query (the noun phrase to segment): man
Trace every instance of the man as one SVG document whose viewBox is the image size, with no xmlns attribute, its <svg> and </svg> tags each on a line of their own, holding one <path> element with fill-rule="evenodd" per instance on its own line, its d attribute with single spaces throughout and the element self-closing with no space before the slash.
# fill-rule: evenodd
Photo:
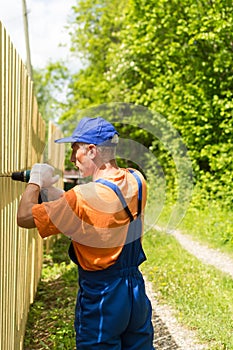
<svg viewBox="0 0 233 350">
<path fill-rule="evenodd" d="M 29 228 L 36 227 L 43 238 L 60 232 L 70 237 L 72 240 L 69 252 L 71 259 L 78 265 L 79 277 L 79 289 L 76 306 L 75 317 L 76 345 L 78 350 L 153 350 L 153 329 L 151 319 L 151 305 L 146 295 L 143 278 L 137 267 L 146 259 L 141 244 L 141 238 L 143 227 L 143 213 L 146 201 L 146 183 L 140 172 L 132 169 L 123 169 L 118 167 L 115 158 L 115 153 L 118 140 L 118 133 L 111 123 L 100 117 L 94 118 L 85 118 L 81 120 L 71 136 L 55 141 L 59 143 L 67 142 L 71 143 L 72 151 L 71 160 L 79 170 L 81 177 L 93 177 L 89 183 L 77 186 L 66 192 L 58 200 L 37 204 L 40 190 L 45 188 L 49 191 L 57 180 L 53 173 L 53 168 L 45 164 L 35 164 L 32 169 L 29 183 L 23 195 L 19 206 L 17 219 L 19 226 Z"/>
</svg>

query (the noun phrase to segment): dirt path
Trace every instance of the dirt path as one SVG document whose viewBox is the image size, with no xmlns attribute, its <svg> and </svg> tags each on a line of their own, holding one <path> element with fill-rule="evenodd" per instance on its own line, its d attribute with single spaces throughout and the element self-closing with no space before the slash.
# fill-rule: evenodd
<svg viewBox="0 0 233 350">
<path fill-rule="evenodd" d="M 229 274 L 233 279 L 233 258 L 229 257 L 228 255 L 221 252 L 215 249 L 210 248 L 194 240 L 188 235 L 182 234 L 179 230 L 174 230 L 167 233 L 174 236 L 177 240 L 183 247 L 185 249 L 201 261 L 206 264 L 213 266 L 223 272 Z M 162 228 L 158 226 L 153 227 L 158 231 L 163 232 L 165 231 Z"/>
<path fill-rule="evenodd" d="M 152 303 L 153 313 L 153 320 L 155 335 L 154 345 L 157 350 L 173 350 L 177 349 L 188 350 L 200 350 L 207 349 L 207 345 L 199 344 L 195 333 L 181 326 L 173 315 L 172 309 L 166 305 L 159 305 L 155 293 L 152 288 L 152 284 L 146 280 L 146 287 L 147 293 Z M 182 246 L 185 249 L 201 261 L 206 264 L 213 266 L 223 272 L 229 274 L 233 279 L 233 259 L 226 255 L 218 251 L 201 244 L 198 242 L 193 240 L 187 235 L 182 234 L 178 231 L 173 231 L 168 233 L 173 235 Z M 155 229 L 159 231 L 163 231 L 161 228 L 156 226 Z"/>
<path fill-rule="evenodd" d="M 153 310 L 153 318 L 152 318 L 154 329 L 155 336 L 154 337 L 154 346 L 156 350 L 174 350 L 178 349 L 183 350 L 203 350 L 207 348 L 204 344 L 199 344 L 197 339 L 195 333 L 185 328 L 178 323 L 176 319 L 173 315 L 173 311 L 169 306 L 165 305 L 160 305 L 158 304 L 155 292 L 153 290 L 151 282 L 145 280 L 147 293 L 148 296 L 151 301 Z"/>
<path fill-rule="evenodd" d="M 187 235 L 182 234 L 178 231 L 173 231 L 175 232 L 170 232 L 185 249 L 204 263 L 207 264 L 211 265 L 223 272 L 229 274 L 233 279 L 233 259 L 228 256 L 225 254 L 217 250 L 213 249 L 201 244 L 198 242 L 193 240 Z"/>
</svg>

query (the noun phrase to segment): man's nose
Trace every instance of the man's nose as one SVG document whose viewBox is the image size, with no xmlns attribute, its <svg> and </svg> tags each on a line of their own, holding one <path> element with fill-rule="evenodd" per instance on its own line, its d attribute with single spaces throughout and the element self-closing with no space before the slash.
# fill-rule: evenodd
<svg viewBox="0 0 233 350">
<path fill-rule="evenodd" d="M 70 161 L 74 163 L 75 162 L 75 158 L 74 153 L 73 151 L 70 158 Z"/>
</svg>

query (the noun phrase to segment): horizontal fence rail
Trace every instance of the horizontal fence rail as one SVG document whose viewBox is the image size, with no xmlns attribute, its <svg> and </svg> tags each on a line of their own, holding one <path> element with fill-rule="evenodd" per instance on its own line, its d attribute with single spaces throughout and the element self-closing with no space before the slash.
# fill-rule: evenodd
<svg viewBox="0 0 233 350">
<path fill-rule="evenodd" d="M 34 95 L 33 84 L 28 75 L 25 67 L 0 21 L 0 136 L 0 189 L 1 193 L 0 210 L 0 278 L 0 350 L 21 350 L 23 346 L 23 340 L 29 307 L 34 298 L 41 272 L 43 253 L 43 243 L 36 230 L 27 230 L 18 227 L 16 221 L 17 210 L 20 197 L 26 186 L 24 183 L 12 181 L 10 176 L 12 172 L 30 169 L 34 163 L 44 161 L 46 145 L 50 156 L 50 163 L 57 169 L 62 169 L 63 157 L 54 159 L 51 149 L 53 140 L 46 140 L 46 126 L 39 113 L 36 99 Z M 50 124 L 49 129 L 49 134 L 56 132 L 60 136 L 59 132 L 54 125 Z M 58 153 L 62 154 L 60 149 Z"/>
</svg>

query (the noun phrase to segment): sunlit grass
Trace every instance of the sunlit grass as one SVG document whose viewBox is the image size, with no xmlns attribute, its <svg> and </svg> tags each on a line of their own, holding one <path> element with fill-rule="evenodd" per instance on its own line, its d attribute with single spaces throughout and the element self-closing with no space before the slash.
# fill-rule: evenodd
<svg viewBox="0 0 233 350">
<path fill-rule="evenodd" d="M 196 205 L 191 205 L 188 210 L 180 226 L 180 230 L 185 233 L 189 234 L 200 241 L 205 242 L 211 247 L 219 249 L 233 256 L 233 211 L 223 206 L 223 203 L 206 203 L 206 206 L 200 210 Z"/>
<path fill-rule="evenodd" d="M 53 252 L 45 257 L 42 273 L 41 281 L 39 285 L 36 298 L 30 309 L 24 343 L 24 350 L 28 350 L 47 349 L 52 350 L 65 349 L 70 350 L 75 349 L 74 318 L 74 312 L 77 290 L 77 268 L 70 261 L 67 255 L 67 251 L 69 242 L 66 237 L 61 237 L 55 244 Z"/>
<path fill-rule="evenodd" d="M 144 237 L 144 246 L 148 258 L 147 262 L 143 264 L 142 269 L 152 283 L 160 301 L 171 305 L 175 309 L 177 319 L 182 323 L 197 331 L 201 341 L 209 343 L 209 349 L 215 350 L 228 349 L 233 349 L 233 280 L 215 269 L 204 265 L 194 257 L 185 251 L 173 237 L 156 231 L 152 231 Z"/>
</svg>

